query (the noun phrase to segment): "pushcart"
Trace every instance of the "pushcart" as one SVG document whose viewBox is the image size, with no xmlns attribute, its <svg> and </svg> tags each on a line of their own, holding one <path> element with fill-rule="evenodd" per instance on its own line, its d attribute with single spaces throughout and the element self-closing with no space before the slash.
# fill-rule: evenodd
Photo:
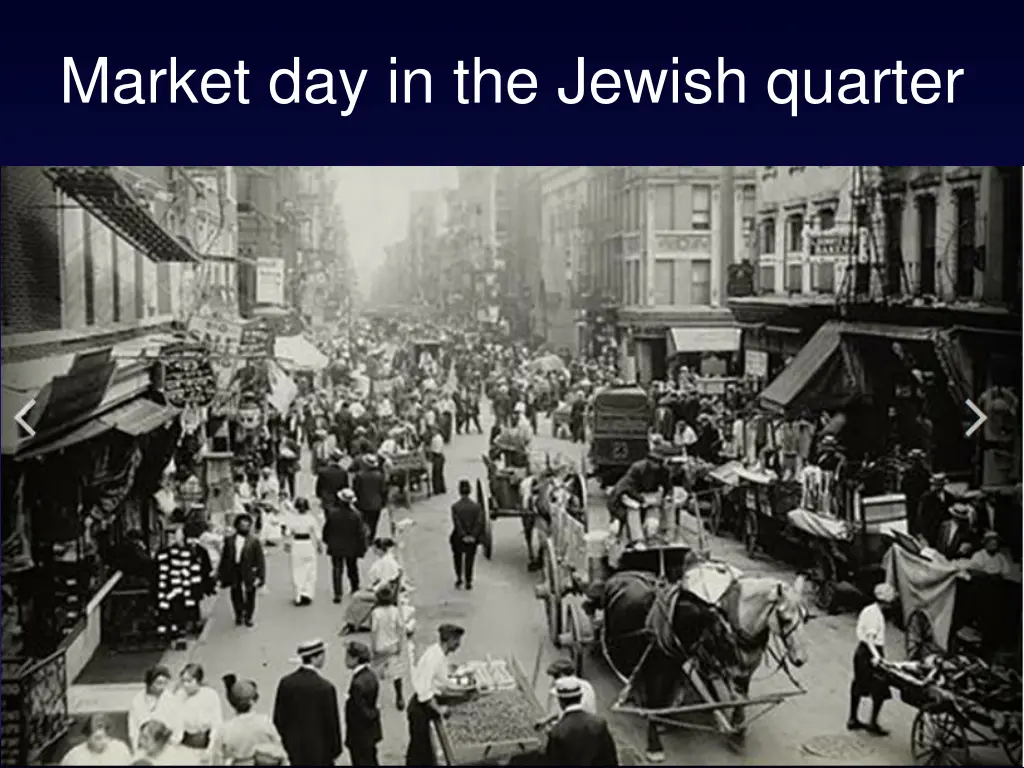
<svg viewBox="0 0 1024 768">
<path fill-rule="evenodd" d="M 461 765 L 502 764 L 514 757 L 539 750 L 543 747 L 543 734 L 534 726 L 544 715 L 543 709 L 517 660 L 509 656 L 505 661 L 506 667 L 515 680 L 515 687 L 476 693 L 464 701 L 449 705 L 449 717 L 433 722 L 432 737 L 440 765 L 454 766 Z"/>
</svg>

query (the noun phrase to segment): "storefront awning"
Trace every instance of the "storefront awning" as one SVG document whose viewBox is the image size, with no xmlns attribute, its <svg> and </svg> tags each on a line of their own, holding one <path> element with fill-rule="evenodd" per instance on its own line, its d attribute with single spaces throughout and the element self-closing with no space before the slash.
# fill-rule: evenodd
<svg viewBox="0 0 1024 768">
<path fill-rule="evenodd" d="M 326 368 L 330 361 L 316 347 L 304 337 L 300 336 L 277 336 L 274 345 L 274 356 L 283 369 L 287 371 L 318 372 Z"/>
<path fill-rule="evenodd" d="M 667 334 L 668 354 L 697 353 L 735 352 L 739 350 L 741 341 L 742 329 L 737 327 L 678 327 L 669 329 Z"/>
<path fill-rule="evenodd" d="M 179 409 L 169 406 L 159 404 L 145 398 L 138 398 L 101 417 L 100 420 L 107 424 L 112 428 L 131 436 L 139 436 L 154 430 L 166 424 L 178 415 Z"/>
<path fill-rule="evenodd" d="M 809 389 L 815 381 L 822 378 L 830 367 L 835 366 L 837 359 L 841 365 L 840 349 L 842 338 L 841 323 L 829 322 L 821 327 L 781 373 L 770 384 L 760 395 L 761 406 L 773 411 L 783 412 L 796 406 L 803 393 Z"/>
<path fill-rule="evenodd" d="M 145 434 L 165 424 L 178 414 L 178 409 L 158 404 L 146 398 L 138 398 L 129 401 L 105 413 L 91 418 L 69 431 L 55 438 L 47 435 L 40 435 L 36 438 L 26 440 L 15 456 L 17 460 L 36 458 L 83 443 L 112 431 L 116 431 L 133 437 Z"/>
<path fill-rule="evenodd" d="M 194 262 L 199 260 L 193 248 L 165 228 L 144 205 L 140 203 L 109 166 L 60 166 L 44 168 L 44 173 L 56 186 L 127 241 L 154 260 L 160 262 Z"/>
</svg>

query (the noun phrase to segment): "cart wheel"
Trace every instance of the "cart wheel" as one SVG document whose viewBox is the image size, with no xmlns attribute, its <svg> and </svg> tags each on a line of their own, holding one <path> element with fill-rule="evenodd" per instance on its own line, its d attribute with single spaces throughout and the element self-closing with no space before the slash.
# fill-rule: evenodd
<svg viewBox="0 0 1024 768">
<path fill-rule="evenodd" d="M 547 589 L 545 600 L 548 628 L 551 639 L 556 648 L 560 647 L 562 627 L 562 600 L 560 570 L 561 565 L 557 560 L 551 540 L 546 543 L 543 552 L 543 569 L 544 579 Z"/>
<path fill-rule="evenodd" d="M 922 610 L 916 610 L 908 617 L 905 633 L 905 647 L 908 660 L 920 661 L 935 647 L 934 634 L 931 623 L 927 615 Z"/>
<path fill-rule="evenodd" d="M 437 765 L 442 766 L 451 766 L 452 764 L 442 745 L 442 741 L 438 732 L 436 723 L 430 723 L 430 738 L 433 751 L 437 761 Z"/>
<path fill-rule="evenodd" d="M 758 546 L 758 539 L 759 527 L 756 511 L 748 511 L 745 520 L 743 534 L 743 539 L 746 551 L 748 555 L 752 556 L 756 553 Z"/>
<path fill-rule="evenodd" d="M 820 609 L 830 614 L 835 612 L 838 588 L 837 567 L 834 557 L 828 551 L 820 551 L 815 557 L 815 565 L 812 571 L 812 580 L 815 587 L 815 601 Z"/>
<path fill-rule="evenodd" d="M 1021 765 L 1022 761 L 1022 743 L 1019 733 L 1014 742 L 1005 742 L 1003 746 L 1004 747 L 1004 751 L 1008 758 L 1011 765 Z"/>
<path fill-rule="evenodd" d="M 477 479 L 476 484 L 476 494 L 477 502 L 482 508 L 484 515 L 484 533 L 482 542 L 483 552 L 487 560 L 491 560 L 493 552 L 493 540 L 492 521 L 490 513 L 490 501 L 488 497 L 484 492 L 481 480 Z"/>
<path fill-rule="evenodd" d="M 923 709 L 918 711 L 912 725 L 911 740 L 911 752 L 915 764 L 921 766 L 960 766 L 967 765 L 969 754 L 969 747 L 964 729 L 954 713 L 948 710 Z"/>
<path fill-rule="evenodd" d="M 589 515 L 587 515 L 588 496 L 587 479 L 586 474 L 581 472 L 575 474 L 574 483 L 577 487 L 576 489 L 584 515 L 585 520 L 589 520 Z"/>
<path fill-rule="evenodd" d="M 563 645 L 567 645 L 570 653 L 570 657 L 574 667 L 576 676 L 580 677 L 584 676 L 584 659 L 591 640 L 589 628 L 589 620 L 578 603 L 574 602 L 568 605 L 567 616 L 568 625 L 563 640 Z"/>
</svg>

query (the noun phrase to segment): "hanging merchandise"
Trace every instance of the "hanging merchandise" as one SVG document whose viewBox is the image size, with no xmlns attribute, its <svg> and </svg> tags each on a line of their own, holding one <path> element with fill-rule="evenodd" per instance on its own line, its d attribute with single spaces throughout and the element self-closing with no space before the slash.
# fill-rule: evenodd
<svg viewBox="0 0 1024 768">
<path fill-rule="evenodd" d="M 202 547 L 173 543 L 159 550 L 156 556 L 157 570 L 157 630 L 160 634 L 173 640 L 183 637 L 185 633 L 197 626 L 200 620 L 200 602 L 208 590 L 212 569 L 209 556 Z"/>
</svg>

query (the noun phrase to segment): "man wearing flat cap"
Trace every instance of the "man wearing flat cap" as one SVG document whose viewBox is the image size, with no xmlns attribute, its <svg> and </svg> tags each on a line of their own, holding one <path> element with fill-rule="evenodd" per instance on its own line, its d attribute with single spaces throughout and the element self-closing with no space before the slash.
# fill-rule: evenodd
<svg viewBox="0 0 1024 768">
<path fill-rule="evenodd" d="M 930 478 L 930 488 L 922 495 L 917 512 L 917 523 L 918 533 L 923 536 L 932 547 L 938 549 L 939 534 L 940 528 L 947 518 L 952 499 L 946 490 L 947 476 L 943 473 L 933 473 Z"/>
<path fill-rule="evenodd" d="M 618 766 L 618 758 L 616 744 L 604 719 L 584 710 L 582 680 L 572 675 L 559 678 L 556 682 L 555 691 L 561 711 L 561 717 L 549 732 L 545 753 L 546 763 L 550 765 L 579 766 Z"/>
<path fill-rule="evenodd" d="M 275 697 L 273 718 L 274 724 L 280 734 L 291 765 L 298 766 L 331 766 L 342 753 L 342 736 L 337 691 L 334 685 L 323 676 L 322 672 L 326 659 L 326 645 L 323 640 L 317 639 L 300 644 L 297 654 L 300 667 L 280 680 Z"/>
<path fill-rule="evenodd" d="M 406 766 L 437 766 L 437 758 L 432 743 L 430 729 L 431 723 L 447 716 L 447 709 L 439 700 L 448 687 L 449 673 L 448 658 L 457 651 L 466 631 L 460 626 L 443 622 L 438 628 L 438 642 L 428 646 L 419 659 L 412 671 L 412 685 L 414 694 L 407 706 L 408 731 L 409 739 L 406 755 Z"/>
<path fill-rule="evenodd" d="M 663 499 L 671 499 L 673 492 L 671 474 L 666 464 L 666 460 L 670 451 L 670 447 L 662 436 L 656 434 L 651 441 L 647 457 L 632 464 L 622 478 L 615 484 L 608 497 L 608 508 L 613 520 L 626 529 L 627 543 L 635 543 L 643 538 L 642 530 L 632 530 L 640 527 L 640 521 L 630 522 L 627 503 L 627 499 L 642 505 L 644 495 L 658 490 L 662 491 Z"/>
</svg>

